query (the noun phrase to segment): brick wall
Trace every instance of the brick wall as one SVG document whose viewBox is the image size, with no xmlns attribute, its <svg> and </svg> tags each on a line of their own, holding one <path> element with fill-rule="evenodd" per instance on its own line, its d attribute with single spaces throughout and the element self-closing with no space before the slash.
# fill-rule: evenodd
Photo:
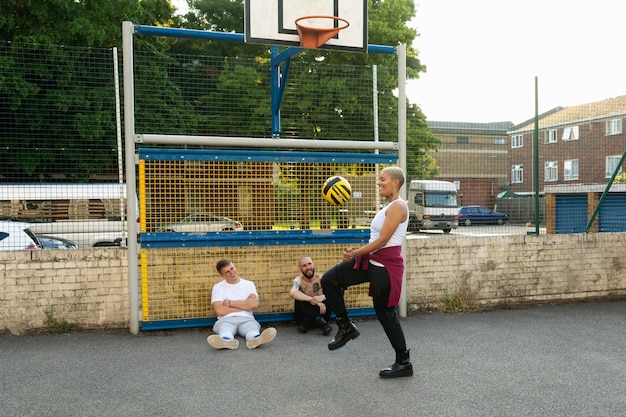
<svg viewBox="0 0 626 417">
<path fill-rule="evenodd" d="M 503 237 L 428 239 L 410 240 L 407 249 L 407 300 L 410 310 L 426 304 L 434 304 L 447 295 L 462 293 L 482 304 L 500 304 L 555 300 L 578 299 L 605 296 L 626 296 L 626 260 L 623 256 L 626 234 L 603 233 L 599 234 L 565 235 L 523 235 Z"/>
<path fill-rule="evenodd" d="M 0 252 L 0 331 L 6 330 L 16 334 L 33 329 L 43 328 L 47 312 L 51 313 L 54 319 L 78 324 L 81 328 L 121 328 L 128 327 L 129 311 L 127 253 L 125 249 L 102 248 L 100 249 L 40 251 L 20 251 Z"/>
<path fill-rule="evenodd" d="M 626 260 L 623 256 L 626 234 L 618 233 L 604 233 L 583 235 L 523 235 L 506 237 L 418 239 L 407 239 L 407 301 L 409 311 L 431 304 L 436 304 L 448 296 L 461 293 L 482 304 L 499 304 L 577 299 L 605 296 L 626 296 Z M 43 328 L 47 311 L 52 311 L 55 318 L 78 324 L 83 328 L 128 328 L 129 309 L 126 249 L 107 249 L 19 252 L 0 252 L 0 331 L 6 330 L 18 334 L 28 330 Z"/>
</svg>

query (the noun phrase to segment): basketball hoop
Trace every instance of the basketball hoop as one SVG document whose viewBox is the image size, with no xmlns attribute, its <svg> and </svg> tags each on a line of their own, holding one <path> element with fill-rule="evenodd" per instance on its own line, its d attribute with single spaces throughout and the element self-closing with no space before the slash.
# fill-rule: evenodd
<svg viewBox="0 0 626 417">
<path fill-rule="evenodd" d="M 329 40 L 337 35 L 339 31 L 349 27 L 349 22 L 345 19 L 334 16 L 305 16 L 297 19 L 295 22 L 300 40 L 300 46 L 306 48 L 317 48 L 325 43 Z M 314 24 L 315 21 L 320 19 L 330 19 L 337 22 L 340 22 L 344 26 L 334 27 L 322 27 L 308 26 L 308 24 Z M 307 25 L 300 22 L 306 19 L 308 20 Z"/>
</svg>

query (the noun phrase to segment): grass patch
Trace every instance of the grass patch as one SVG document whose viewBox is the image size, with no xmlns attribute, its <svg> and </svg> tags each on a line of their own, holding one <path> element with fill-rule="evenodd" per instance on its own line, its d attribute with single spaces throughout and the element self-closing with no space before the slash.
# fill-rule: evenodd
<svg viewBox="0 0 626 417">
<path fill-rule="evenodd" d="M 64 334 L 74 330 L 78 329 L 78 324 L 68 322 L 64 320 L 57 320 L 54 316 L 54 314 L 52 310 L 48 311 L 44 311 L 46 318 L 44 322 L 44 326 L 50 331 L 54 333 L 60 334 Z"/>
<path fill-rule="evenodd" d="M 436 309 L 440 311 L 447 312 L 474 311 L 479 310 L 479 304 L 471 292 L 465 288 L 461 288 L 452 294 L 445 293 L 444 299 L 436 304 Z"/>
</svg>

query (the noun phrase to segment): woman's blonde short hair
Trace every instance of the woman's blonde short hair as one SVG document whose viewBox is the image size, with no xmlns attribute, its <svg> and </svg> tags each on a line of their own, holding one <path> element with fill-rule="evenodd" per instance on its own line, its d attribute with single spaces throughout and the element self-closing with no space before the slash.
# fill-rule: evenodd
<svg viewBox="0 0 626 417">
<path fill-rule="evenodd" d="M 400 167 L 395 166 L 391 166 L 383 169 L 384 170 L 381 171 L 386 173 L 394 180 L 396 179 L 400 181 L 400 187 L 402 187 L 405 181 L 405 177 L 404 172 Z"/>
</svg>

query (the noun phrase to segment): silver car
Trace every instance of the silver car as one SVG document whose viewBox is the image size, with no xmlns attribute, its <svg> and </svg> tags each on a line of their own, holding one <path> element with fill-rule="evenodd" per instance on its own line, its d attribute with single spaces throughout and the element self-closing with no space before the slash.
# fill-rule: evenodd
<svg viewBox="0 0 626 417">
<path fill-rule="evenodd" d="M 243 227 L 241 223 L 226 217 L 217 215 L 212 213 L 195 213 L 187 216 L 178 222 L 164 225 L 159 228 L 159 231 L 166 232 L 209 232 L 232 231 L 242 231 Z"/>
<path fill-rule="evenodd" d="M 44 235 L 36 235 L 42 245 L 44 249 L 78 249 L 78 246 L 72 241 L 67 239 Z"/>
</svg>

